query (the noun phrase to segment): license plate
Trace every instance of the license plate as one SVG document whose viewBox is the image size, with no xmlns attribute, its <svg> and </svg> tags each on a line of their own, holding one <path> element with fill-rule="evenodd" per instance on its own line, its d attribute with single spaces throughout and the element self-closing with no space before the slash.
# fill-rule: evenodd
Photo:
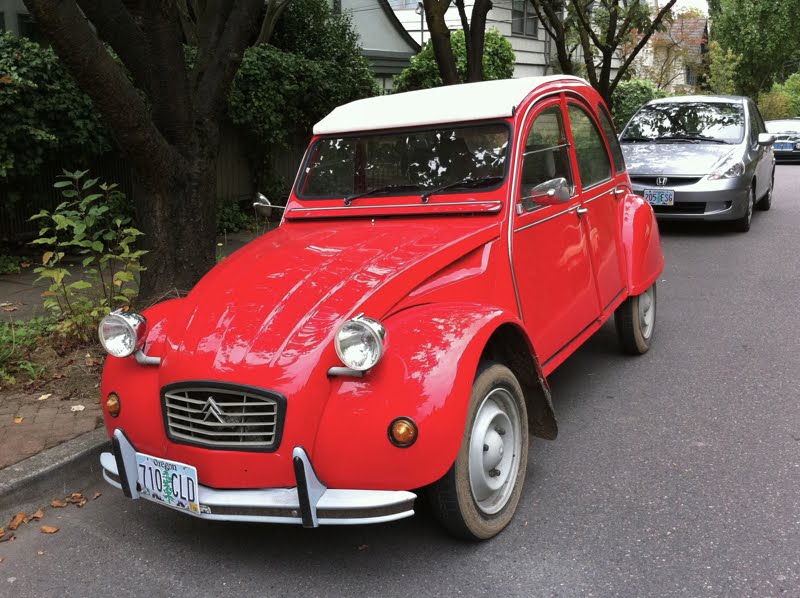
<svg viewBox="0 0 800 598">
<path fill-rule="evenodd" d="M 644 197 L 646 201 L 652 205 L 661 205 L 670 206 L 674 205 L 674 190 L 664 190 L 660 189 L 656 190 L 652 189 L 646 189 L 644 192 Z"/>
<path fill-rule="evenodd" d="M 197 471 L 195 467 L 174 461 L 163 459 L 140 453 L 136 453 L 139 489 L 140 495 L 144 498 L 170 506 L 174 508 L 189 511 L 193 513 L 199 513 L 199 504 Z"/>
<path fill-rule="evenodd" d="M 794 149 L 794 144 L 790 143 L 784 143 L 776 142 L 774 145 L 774 149 L 782 151 L 790 151 Z"/>
</svg>

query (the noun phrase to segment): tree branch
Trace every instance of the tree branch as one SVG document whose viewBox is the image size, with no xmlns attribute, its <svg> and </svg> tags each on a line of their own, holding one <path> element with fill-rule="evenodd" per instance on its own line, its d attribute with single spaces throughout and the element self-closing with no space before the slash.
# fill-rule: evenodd
<svg viewBox="0 0 800 598">
<path fill-rule="evenodd" d="M 54 49 L 92 101 L 109 125 L 119 144 L 124 149 L 135 168 L 152 176 L 173 180 L 184 164 L 179 154 L 169 145 L 153 123 L 145 103 L 122 69 L 108 53 L 73 0 L 54 2 L 46 0 L 25 0 L 25 4 L 51 42 Z"/>
<path fill-rule="evenodd" d="M 605 49 L 605 44 L 602 43 L 595 33 L 591 25 L 586 17 L 583 13 L 585 6 L 581 6 L 580 1 L 576 0 L 573 3 L 573 9 L 578 20 L 582 30 L 590 37 L 595 46 L 599 49 Z"/>
<path fill-rule="evenodd" d="M 121 0 L 77 0 L 78 5 L 83 12 L 97 29 L 99 35 L 115 52 L 130 71 L 137 86 L 149 95 L 151 79 L 150 58 L 148 54 L 146 38 L 123 4 Z"/>
<path fill-rule="evenodd" d="M 266 11 L 258 37 L 254 45 L 260 45 L 268 43 L 275 28 L 277 22 L 280 16 L 291 0 L 268 0 L 266 7 Z"/>
</svg>

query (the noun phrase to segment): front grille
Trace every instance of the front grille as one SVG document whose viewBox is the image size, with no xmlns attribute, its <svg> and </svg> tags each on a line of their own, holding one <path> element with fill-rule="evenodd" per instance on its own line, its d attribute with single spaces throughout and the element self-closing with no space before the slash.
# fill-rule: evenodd
<svg viewBox="0 0 800 598">
<path fill-rule="evenodd" d="M 657 214 L 704 214 L 706 210 L 706 203 L 702 202 L 675 202 L 673 206 L 657 205 L 652 205 L 653 211 Z"/>
<path fill-rule="evenodd" d="M 251 451 L 272 451 L 278 449 L 285 411 L 285 398 L 278 393 L 250 387 L 208 382 L 170 384 L 162 390 L 162 403 L 167 434 L 171 440 L 180 443 L 204 446 L 219 449 Z"/>
<path fill-rule="evenodd" d="M 691 177 L 669 176 L 665 177 L 667 180 L 665 184 L 661 185 L 657 185 L 656 178 L 662 178 L 662 175 L 657 176 L 631 176 L 631 183 L 648 188 L 657 188 L 661 187 L 668 189 L 694 184 L 700 181 L 702 177 Z"/>
</svg>

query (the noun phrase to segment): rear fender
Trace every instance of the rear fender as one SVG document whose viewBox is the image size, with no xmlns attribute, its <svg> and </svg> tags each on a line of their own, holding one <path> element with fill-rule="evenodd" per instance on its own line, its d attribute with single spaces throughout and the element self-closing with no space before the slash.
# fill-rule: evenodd
<svg viewBox="0 0 800 598">
<path fill-rule="evenodd" d="M 629 295 L 639 295 L 655 283 L 664 268 L 664 258 L 661 245 L 658 227 L 652 208 L 643 198 L 633 194 L 627 194 L 622 203 L 622 242 L 625 249 L 628 280 L 627 279 Z"/>
<path fill-rule="evenodd" d="M 362 378 L 340 377 L 331 379 L 331 393 L 320 423 L 312 457 L 316 471 L 328 487 L 387 489 L 411 489 L 426 486 L 443 476 L 454 462 L 464 435 L 467 408 L 476 372 L 481 359 L 499 356 L 501 350 L 516 352 L 520 344 L 504 348 L 490 342 L 501 327 L 508 334 L 507 326 L 515 328 L 520 338 L 524 336 L 522 325 L 514 315 L 500 308 L 468 303 L 438 303 L 412 307 L 392 315 L 384 322 L 387 332 L 384 358 Z M 522 348 L 529 356 L 528 378 L 520 380 L 532 397 L 532 415 L 538 422 L 533 428 L 555 435 L 555 422 L 546 385 L 533 357 L 523 343 Z M 389 442 L 388 431 L 391 421 L 400 416 L 410 417 L 417 424 L 419 432 L 415 444 L 401 449 Z M 523 357 L 516 365 L 527 363 Z"/>
</svg>

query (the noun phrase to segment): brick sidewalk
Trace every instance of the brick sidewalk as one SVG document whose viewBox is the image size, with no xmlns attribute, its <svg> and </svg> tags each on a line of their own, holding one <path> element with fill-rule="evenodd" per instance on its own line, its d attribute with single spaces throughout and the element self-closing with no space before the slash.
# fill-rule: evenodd
<svg viewBox="0 0 800 598">
<path fill-rule="evenodd" d="M 49 392 L 46 387 L 33 392 L 23 391 L 7 395 L 0 404 L 0 469 L 6 467 L 96 428 L 102 425 L 102 413 L 98 397 L 91 400 L 60 397 L 56 393 L 44 400 L 36 400 L 41 396 Z M 72 411 L 73 407 L 79 405 L 85 408 L 80 411 Z M 21 423 L 15 423 L 15 418 L 22 418 Z"/>
</svg>

